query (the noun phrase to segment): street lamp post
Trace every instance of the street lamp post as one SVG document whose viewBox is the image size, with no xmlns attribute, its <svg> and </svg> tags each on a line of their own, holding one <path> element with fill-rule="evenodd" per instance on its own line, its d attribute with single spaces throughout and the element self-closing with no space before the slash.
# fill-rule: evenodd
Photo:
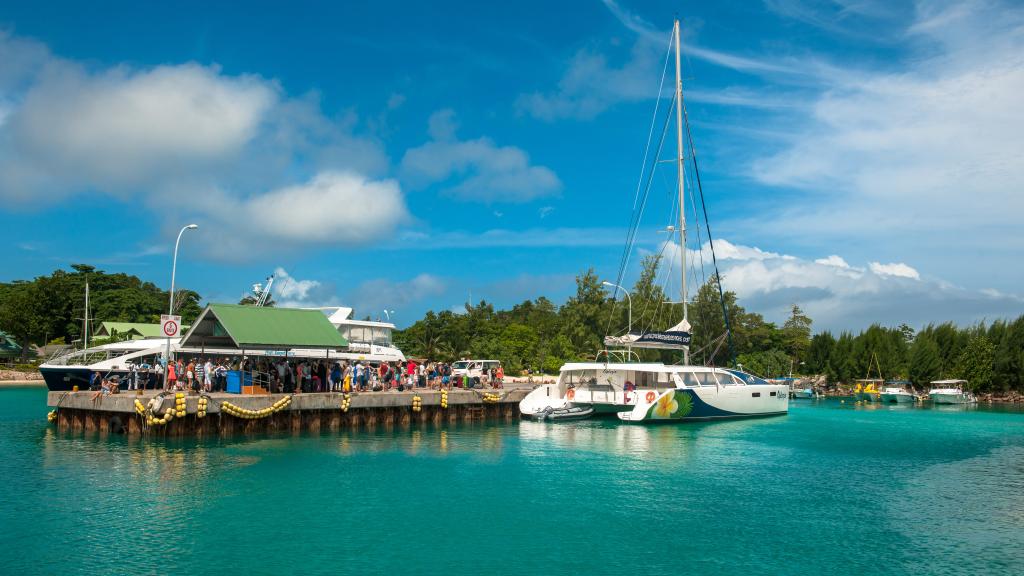
<svg viewBox="0 0 1024 576">
<path fill-rule="evenodd" d="M 183 227 L 179 232 L 175 245 L 172 262 L 172 271 L 169 304 L 169 315 L 173 315 L 174 309 L 175 283 L 176 269 L 176 264 L 179 246 L 182 236 L 186 230 L 193 230 L 199 227 L 195 224 L 190 224 Z M 167 338 L 165 359 L 163 379 L 164 388 L 168 383 L 167 379 L 169 363 L 171 359 L 170 344 L 170 338 Z"/>
<path fill-rule="evenodd" d="M 632 323 L 632 311 L 631 296 L 629 292 L 624 288 L 616 284 L 609 282 L 605 281 L 601 283 L 606 286 L 613 287 L 623 291 L 627 297 L 628 303 L 628 328 L 627 333 L 631 335 Z"/>
</svg>

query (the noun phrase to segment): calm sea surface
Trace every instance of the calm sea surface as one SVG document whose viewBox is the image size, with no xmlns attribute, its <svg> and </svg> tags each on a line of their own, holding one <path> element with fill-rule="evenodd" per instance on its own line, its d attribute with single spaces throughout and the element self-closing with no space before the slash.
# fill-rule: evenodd
<svg viewBox="0 0 1024 576">
<path fill-rule="evenodd" d="M 515 423 L 419 429 L 206 441 L 145 441 L 58 434 L 46 424 L 45 390 L 0 388 L 0 574 L 103 573 L 247 573 L 578 574 L 1024 574 L 1024 412 L 1010 408 L 941 409 L 855 407 L 835 401 L 797 401 L 786 417 L 692 425 L 637 426 L 600 421 L 561 424 Z"/>
</svg>

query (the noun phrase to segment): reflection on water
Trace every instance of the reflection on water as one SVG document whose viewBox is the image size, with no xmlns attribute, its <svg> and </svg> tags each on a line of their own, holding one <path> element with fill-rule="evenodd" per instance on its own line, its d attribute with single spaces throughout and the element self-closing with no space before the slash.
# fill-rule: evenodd
<svg viewBox="0 0 1024 576">
<path fill-rule="evenodd" d="M 658 460 L 674 466 L 684 466 L 692 459 L 700 457 L 703 452 L 714 452 L 719 462 L 728 463 L 730 456 L 722 456 L 721 449 L 728 444 L 727 454 L 740 455 L 743 450 L 735 450 L 749 441 L 745 438 L 760 429 L 776 426 L 785 416 L 767 418 L 755 418 L 702 422 L 653 424 L 645 425 L 630 424 L 607 418 L 565 423 L 522 421 L 518 428 L 524 454 L 543 457 L 552 451 L 552 444 L 559 449 L 593 452 L 644 460 Z"/>
<path fill-rule="evenodd" d="M 457 576 L 484 573 L 568 574 L 622 572 L 623 551 L 646 574 L 710 573 L 721 574 L 1021 574 L 1024 545 L 1024 417 L 1021 407 L 850 405 L 831 400 L 793 404 L 789 416 L 703 423 L 636 425 L 608 419 L 566 423 L 510 422 L 402 428 L 183 440 L 57 433 L 45 424 L 45 394 L 23 398 L 0 390 L 0 539 L 3 573 L 295 573 L 419 573 Z"/>
</svg>

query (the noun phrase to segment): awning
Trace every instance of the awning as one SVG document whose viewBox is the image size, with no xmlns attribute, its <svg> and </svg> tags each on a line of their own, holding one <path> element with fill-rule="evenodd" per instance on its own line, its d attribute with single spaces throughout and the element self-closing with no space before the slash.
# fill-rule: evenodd
<svg viewBox="0 0 1024 576">
<path fill-rule="evenodd" d="M 349 344 L 321 311 L 313 310 L 221 304 L 209 304 L 180 342 L 185 348 L 224 347 L 240 349 L 281 349 L 302 348 L 343 349 Z"/>
</svg>

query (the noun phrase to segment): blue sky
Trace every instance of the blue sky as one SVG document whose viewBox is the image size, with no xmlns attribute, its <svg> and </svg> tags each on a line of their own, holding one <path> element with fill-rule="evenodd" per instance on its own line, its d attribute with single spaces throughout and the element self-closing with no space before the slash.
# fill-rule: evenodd
<svg viewBox="0 0 1024 576">
<path fill-rule="evenodd" d="M 459 308 L 471 294 L 505 306 L 542 294 L 561 302 L 574 290 L 573 277 L 590 266 L 611 280 L 618 268 L 673 17 L 683 18 L 684 86 L 725 281 L 747 307 L 779 321 L 793 301 L 808 310 L 819 328 L 857 329 L 876 321 L 889 324 L 1015 316 L 1023 311 L 1024 117 L 1018 108 L 1024 83 L 1024 8 L 999 1 L 911 2 L 772 0 L 761 2 L 593 2 L 554 3 L 265 3 L 240 8 L 225 4 L 68 3 L 0 5 L 0 222 L 10 242 L 0 280 L 32 277 L 78 261 L 168 284 L 173 236 L 189 221 L 201 224 L 183 240 L 177 279 L 212 301 L 232 301 L 271 272 L 279 273 L 277 300 L 293 305 L 351 304 L 361 316 L 391 309 L 402 326 L 431 309 Z M 671 207 L 671 171 L 662 170 L 638 238 L 638 253 L 662 250 Z"/>
</svg>

